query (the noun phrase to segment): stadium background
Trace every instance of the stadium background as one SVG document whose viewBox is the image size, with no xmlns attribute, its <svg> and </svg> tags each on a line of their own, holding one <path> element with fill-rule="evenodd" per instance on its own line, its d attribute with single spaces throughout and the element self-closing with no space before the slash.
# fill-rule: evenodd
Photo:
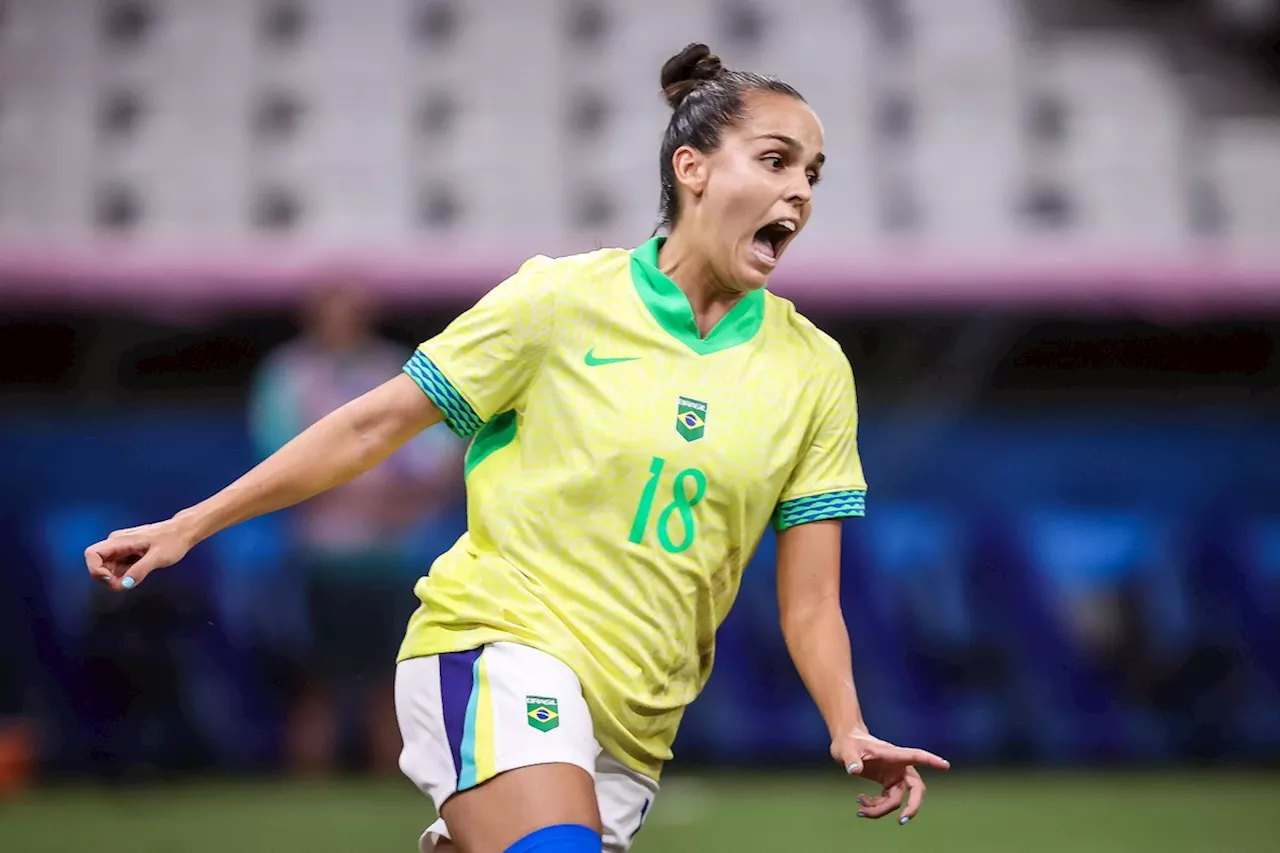
<svg viewBox="0 0 1280 853">
<path fill-rule="evenodd" d="M 649 0 L 8 0 L 0 3 L 0 551 L 0 847 L 7 851 L 409 850 L 430 809 L 406 781 L 373 777 L 352 737 L 336 779 L 296 779 L 285 773 L 282 693 L 259 664 L 310 635 L 289 571 L 286 515 L 229 530 L 127 597 L 109 597 L 87 582 L 80 552 L 111 529 L 163 517 L 223 485 L 256 461 L 247 412 L 255 369 L 291 334 L 314 287 L 354 281 L 380 308 L 381 330 L 407 353 L 530 255 L 639 243 L 651 233 L 656 205 L 656 149 L 666 114 L 655 84 L 660 61 L 691 40 L 705 40 L 731 64 L 780 74 L 805 93 L 826 124 L 829 162 L 812 224 L 771 285 L 842 342 L 859 379 L 862 450 L 872 488 L 868 519 L 848 525 L 843 594 L 867 716 L 877 734 L 939 751 L 956 763 L 910 828 L 854 821 L 853 784 L 827 762 L 825 731 L 789 664 L 778 632 L 767 537 L 722 632 L 715 677 L 687 716 L 662 798 L 636 850 L 1273 851 L 1280 828 L 1280 355 L 1280 13 L 1270 0 L 793 0 Z M 458 532 L 457 496 L 398 542 L 419 572 Z"/>
</svg>

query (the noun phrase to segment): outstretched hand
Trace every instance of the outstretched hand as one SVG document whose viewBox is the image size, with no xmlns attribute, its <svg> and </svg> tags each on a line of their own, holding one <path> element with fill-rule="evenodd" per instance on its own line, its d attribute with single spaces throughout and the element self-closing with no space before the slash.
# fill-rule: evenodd
<svg viewBox="0 0 1280 853">
<path fill-rule="evenodd" d="M 883 788 L 879 796 L 860 795 L 857 800 L 861 807 L 859 817 L 880 818 L 903 808 L 899 823 L 905 825 L 918 813 L 927 788 L 916 767 L 925 766 L 947 771 L 951 764 L 944 759 L 922 749 L 899 747 L 866 733 L 853 733 L 833 742 L 831 749 L 832 756 L 852 775 L 868 779 L 877 783 Z"/>
<path fill-rule="evenodd" d="M 152 570 L 173 565 L 185 556 L 191 545 L 176 521 L 172 520 L 115 531 L 108 538 L 88 547 L 85 552 L 86 565 L 90 575 L 114 591 L 126 590 L 143 581 Z"/>
</svg>

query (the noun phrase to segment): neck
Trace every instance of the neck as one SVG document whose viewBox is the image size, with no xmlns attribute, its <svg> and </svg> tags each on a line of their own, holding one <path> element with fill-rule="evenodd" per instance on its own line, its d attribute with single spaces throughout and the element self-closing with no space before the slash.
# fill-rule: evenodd
<svg viewBox="0 0 1280 853">
<path fill-rule="evenodd" d="M 659 270 L 674 282 L 685 295 L 691 306 L 700 334 L 705 337 L 745 294 L 730 283 L 721 279 L 706 258 L 705 253 L 698 251 L 692 240 L 676 229 L 660 248 L 658 262 Z"/>
</svg>

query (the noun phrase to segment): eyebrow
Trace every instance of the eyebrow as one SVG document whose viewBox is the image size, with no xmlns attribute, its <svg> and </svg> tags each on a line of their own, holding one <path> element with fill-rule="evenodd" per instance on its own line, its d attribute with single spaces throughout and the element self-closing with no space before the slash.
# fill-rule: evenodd
<svg viewBox="0 0 1280 853">
<path fill-rule="evenodd" d="M 795 151 L 802 150 L 802 145 L 795 139 L 787 135 L 776 133 L 766 133 L 756 138 L 761 139 L 772 139 L 779 142 Z M 826 157 L 824 153 L 819 152 L 814 159 L 816 165 L 821 166 L 825 163 Z"/>
</svg>

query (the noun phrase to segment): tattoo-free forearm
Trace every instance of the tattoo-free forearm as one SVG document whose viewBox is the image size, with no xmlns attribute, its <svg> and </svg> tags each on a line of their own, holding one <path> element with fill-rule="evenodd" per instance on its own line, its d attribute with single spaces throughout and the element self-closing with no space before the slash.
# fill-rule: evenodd
<svg viewBox="0 0 1280 853">
<path fill-rule="evenodd" d="M 821 601 L 802 612 L 794 612 L 782 624 L 785 641 L 796 668 L 827 724 L 833 740 L 849 733 L 866 731 L 853 676 L 851 649 L 847 629 L 838 600 L 833 598 Z"/>
</svg>

